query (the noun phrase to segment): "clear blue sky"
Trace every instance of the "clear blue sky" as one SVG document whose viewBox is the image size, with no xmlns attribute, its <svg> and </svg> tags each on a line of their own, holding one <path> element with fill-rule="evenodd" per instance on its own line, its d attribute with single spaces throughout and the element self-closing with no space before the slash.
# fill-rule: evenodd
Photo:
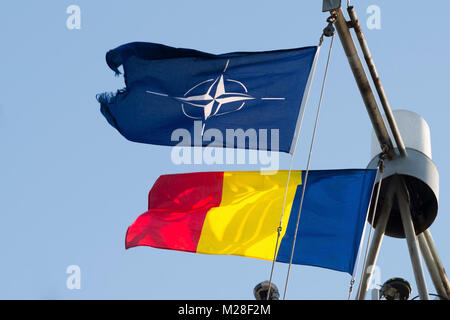
<svg viewBox="0 0 450 320">
<path fill-rule="evenodd" d="M 107 50 L 131 41 L 147 41 L 217 53 L 280 49 L 316 45 L 328 15 L 321 12 L 321 1 L 176 1 L 172 0 L 136 1 L 5 1 L 0 12 L 0 27 L 2 76 L 0 80 L 0 299 L 253 299 L 253 286 L 269 277 L 271 263 L 243 257 L 201 255 L 143 247 L 124 250 L 124 238 L 127 227 L 146 209 L 148 192 L 157 177 L 167 173 L 220 170 L 259 170 L 257 166 L 212 166 L 200 165 L 178 166 L 170 162 L 170 148 L 133 143 L 124 139 L 108 124 L 100 113 L 95 94 L 123 87 L 123 78 L 114 76 L 103 59 Z M 354 2 L 390 102 L 394 109 L 409 109 L 422 115 L 431 126 L 433 159 L 440 172 L 440 206 L 438 216 L 431 229 L 444 265 L 450 267 L 449 203 L 450 185 L 448 106 L 450 44 L 444 36 L 448 26 L 450 3 L 428 4 L 414 0 L 406 7 L 406 1 L 360 1 Z M 312 162 L 312 169 L 365 168 L 369 161 L 371 125 L 339 41 L 336 40 Z M 339 272 L 304 266 L 292 266 L 287 299 L 346 299 L 351 276 Z M 405 240 L 385 238 L 378 261 L 382 281 L 395 276 L 407 278 L 417 292 Z M 327 40 L 321 54 L 295 158 L 295 169 L 304 169 L 329 41 Z M 77 264 L 81 269 L 81 290 L 66 289 L 66 267 Z M 68 30 L 66 9 L 71 3 L 81 7 L 81 30 Z M 368 30 L 366 8 L 375 3 L 381 8 L 381 30 Z M 286 265 L 276 264 L 274 281 L 282 291 L 286 274 Z M 288 169 L 288 155 L 282 155 L 282 168 Z M 427 275 L 429 292 L 435 291 Z"/>
</svg>

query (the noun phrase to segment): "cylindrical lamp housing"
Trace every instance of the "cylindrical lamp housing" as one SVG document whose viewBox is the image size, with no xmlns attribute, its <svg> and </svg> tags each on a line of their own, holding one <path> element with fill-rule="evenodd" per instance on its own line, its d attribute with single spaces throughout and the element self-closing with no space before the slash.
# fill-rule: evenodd
<svg viewBox="0 0 450 320">
<path fill-rule="evenodd" d="M 427 229 L 433 222 L 437 216 L 439 193 L 439 176 L 437 168 L 432 160 L 431 151 L 431 141 L 430 128 L 424 119 L 416 113 L 405 110 L 394 110 L 393 114 L 405 145 L 407 153 L 407 157 L 401 157 L 396 149 L 396 155 L 393 159 L 384 161 L 384 170 L 378 208 L 382 208 L 381 204 L 386 197 L 386 187 L 392 180 L 393 176 L 398 175 L 402 177 L 408 190 L 411 212 L 416 234 L 419 234 Z M 389 236 L 400 238 L 405 238 L 405 235 L 396 199 L 394 201 L 387 226 L 385 234 Z M 373 169 L 377 168 L 381 151 L 378 140 L 372 132 L 371 159 L 372 159 L 367 167 Z M 372 219 L 374 201 L 372 201 L 369 217 L 370 222 Z M 377 220 L 377 213 L 375 216 L 375 227 Z M 378 178 L 377 183 L 381 180 Z"/>
</svg>

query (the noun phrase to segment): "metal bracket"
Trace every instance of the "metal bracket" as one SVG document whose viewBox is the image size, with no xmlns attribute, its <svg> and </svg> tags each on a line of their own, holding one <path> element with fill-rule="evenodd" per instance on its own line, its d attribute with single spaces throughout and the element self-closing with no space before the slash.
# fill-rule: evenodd
<svg viewBox="0 0 450 320">
<path fill-rule="evenodd" d="M 330 37 L 334 35 L 335 33 L 335 29 L 333 25 L 335 23 L 336 19 L 336 15 L 334 14 L 331 15 L 331 16 L 327 18 L 328 25 L 323 29 L 323 36 Z"/>
<path fill-rule="evenodd" d="M 326 12 L 331 11 L 337 9 L 339 9 L 341 6 L 341 0 L 323 0 L 323 5 L 322 12 Z"/>
</svg>

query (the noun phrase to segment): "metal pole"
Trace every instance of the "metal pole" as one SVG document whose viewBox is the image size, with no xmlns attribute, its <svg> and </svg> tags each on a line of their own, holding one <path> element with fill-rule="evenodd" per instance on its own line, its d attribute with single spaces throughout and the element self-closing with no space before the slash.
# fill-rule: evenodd
<svg viewBox="0 0 450 320">
<path fill-rule="evenodd" d="M 399 209 L 403 226 L 406 237 L 412 265 L 419 294 L 421 300 L 429 300 L 429 297 L 419 252 L 418 241 L 415 232 L 410 209 L 408 192 L 405 183 L 401 177 L 397 177 L 395 180 L 397 183 L 397 197 Z"/>
<path fill-rule="evenodd" d="M 353 5 L 347 8 L 352 24 L 352 25 L 357 37 L 366 62 L 381 103 L 395 141 L 401 155 L 402 156 L 406 156 L 406 149 L 395 120 L 388 101 L 383 87 L 366 41 L 360 25 L 358 20 Z"/>
<path fill-rule="evenodd" d="M 380 143 L 381 150 L 386 151 L 391 159 L 394 155 L 393 145 L 382 117 L 362 64 L 357 52 L 353 39 L 351 35 L 346 21 L 342 9 L 339 8 L 331 11 L 332 16 L 336 18 L 335 25 L 355 79 L 361 94 L 377 137 Z"/>
<path fill-rule="evenodd" d="M 418 235 L 419 244 L 422 254 L 425 261 L 434 285 L 437 292 L 442 298 L 448 299 L 448 297 L 442 282 L 436 265 L 427 243 L 426 239 L 423 233 Z"/>
<path fill-rule="evenodd" d="M 435 263 L 436 267 L 438 271 L 444 288 L 446 292 L 448 298 L 450 299 L 450 283 L 449 281 L 441 260 L 439 256 L 429 229 L 428 229 L 423 232 L 423 233 L 429 249 Z"/>
<path fill-rule="evenodd" d="M 372 241 L 368 252 L 366 261 L 363 267 L 361 278 L 356 299 L 359 300 L 364 300 L 374 269 L 370 266 L 375 266 L 377 259 L 381 246 L 382 240 L 384 236 L 386 228 L 388 222 L 393 201 L 393 194 L 395 189 L 390 183 L 387 188 L 386 198 L 383 200 L 381 209 L 377 211 L 375 207 L 374 215 L 378 212 L 379 216 L 376 222 L 376 226 L 373 226 L 375 229 Z"/>
</svg>

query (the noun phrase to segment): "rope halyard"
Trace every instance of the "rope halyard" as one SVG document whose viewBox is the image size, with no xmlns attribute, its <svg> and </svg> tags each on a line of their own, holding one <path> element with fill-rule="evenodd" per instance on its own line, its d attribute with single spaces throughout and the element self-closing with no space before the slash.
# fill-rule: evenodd
<svg viewBox="0 0 450 320">
<path fill-rule="evenodd" d="M 317 129 L 318 121 L 323 99 L 326 81 L 334 39 L 334 28 L 333 26 L 334 20 L 328 20 L 329 23 L 327 27 L 325 28 L 320 40 L 320 44 L 322 44 L 324 36 L 332 36 L 328 54 L 326 66 L 324 74 L 318 107 L 312 136 L 305 175 L 305 181 L 301 183 L 303 183 L 303 187 L 298 216 L 297 218 L 290 260 L 287 273 L 284 292 L 283 296 L 283 300 L 285 300 L 288 284 L 289 278 L 297 236 L 298 229 L 301 213 L 308 177 L 310 165 L 313 146 Z"/>
</svg>

